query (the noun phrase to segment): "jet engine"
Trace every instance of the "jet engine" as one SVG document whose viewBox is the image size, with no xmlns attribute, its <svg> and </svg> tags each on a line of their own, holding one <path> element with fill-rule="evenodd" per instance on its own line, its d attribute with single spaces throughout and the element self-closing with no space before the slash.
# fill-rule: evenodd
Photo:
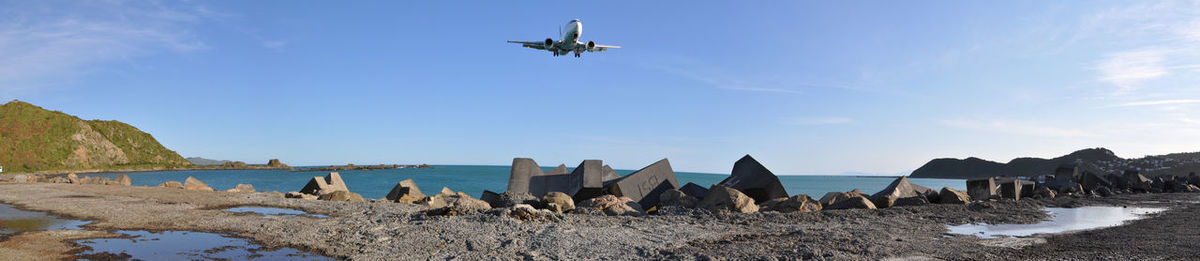
<svg viewBox="0 0 1200 261">
<path fill-rule="evenodd" d="M 588 41 L 586 44 L 587 50 L 593 50 L 596 45 L 594 41 Z"/>
<path fill-rule="evenodd" d="M 550 49 L 553 47 L 554 43 L 554 42 L 551 38 L 547 38 L 544 42 L 544 46 L 546 49 Z"/>
</svg>

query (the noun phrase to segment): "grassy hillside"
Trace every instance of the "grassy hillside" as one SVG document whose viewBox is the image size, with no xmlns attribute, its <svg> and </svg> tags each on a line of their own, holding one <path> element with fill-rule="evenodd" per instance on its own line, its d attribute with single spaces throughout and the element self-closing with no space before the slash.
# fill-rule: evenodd
<svg viewBox="0 0 1200 261">
<path fill-rule="evenodd" d="M 92 169 L 159 168 L 188 166 L 190 164 L 175 152 L 165 148 L 150 135 L 141 131 L 130 125 L 115 121 L 86 121 L 58 111 L 51 111 L 22 101 L 11 101 L 0 106 L 0 166 L 4 166 L 4 172 L 21 172 Z"/>
</svg>

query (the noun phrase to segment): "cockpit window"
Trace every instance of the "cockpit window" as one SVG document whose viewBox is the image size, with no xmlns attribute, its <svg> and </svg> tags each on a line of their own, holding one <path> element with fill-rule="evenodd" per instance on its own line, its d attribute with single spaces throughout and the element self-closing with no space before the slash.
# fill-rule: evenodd
<svg viewBox="0 0 1200 261">
<path fill-rule="evenodd" d="M 568 23 L 568 25 L 572 23 L 576 23 L 581 21 L 579 19 L 575 19 L 571 21 Z"/>
</svg>

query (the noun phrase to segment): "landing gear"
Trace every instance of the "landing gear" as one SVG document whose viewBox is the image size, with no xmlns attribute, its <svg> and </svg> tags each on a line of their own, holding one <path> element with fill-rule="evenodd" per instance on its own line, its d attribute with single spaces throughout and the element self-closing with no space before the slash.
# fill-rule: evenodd
<svg viewBox="0 0 1200 261">
<path fill-rule="evenodd" d="M 557 52 L 552 52 L 552 53 L 555 57 L 559 56 L 559 53 Z"/>
<path fill-rule="evenodd" d="M 577 58 L 581 57 L 581 54 L 580 53 L 576 53 L 573 55 Z"/>
</svg>

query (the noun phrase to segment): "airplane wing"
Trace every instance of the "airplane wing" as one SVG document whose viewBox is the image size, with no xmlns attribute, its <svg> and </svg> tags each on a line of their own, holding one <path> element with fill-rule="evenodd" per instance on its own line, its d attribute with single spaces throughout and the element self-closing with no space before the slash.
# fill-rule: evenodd
<svg viewBox="0 0 1200 261">
<path fill-rule="evenodd" d="M 605 51 L 608 49 L 614 49 L 621 48 L 620 46 L 608 45 L 596 45 L 592 48 L 587 50 L 587 51 L 592 52 L 598 52 Z"/>
<path fill-rule="evenodd" d="M 511 43 L 515 43 L 520 44 L 524 47 L 529 48 L 541 50 L 545 50 L 548 48 L 546 47 L 544 42 L 536 41 L 532 42 L 526 41 L 510 41 L 512 40 L 506 42 Z"/>
</svg>

